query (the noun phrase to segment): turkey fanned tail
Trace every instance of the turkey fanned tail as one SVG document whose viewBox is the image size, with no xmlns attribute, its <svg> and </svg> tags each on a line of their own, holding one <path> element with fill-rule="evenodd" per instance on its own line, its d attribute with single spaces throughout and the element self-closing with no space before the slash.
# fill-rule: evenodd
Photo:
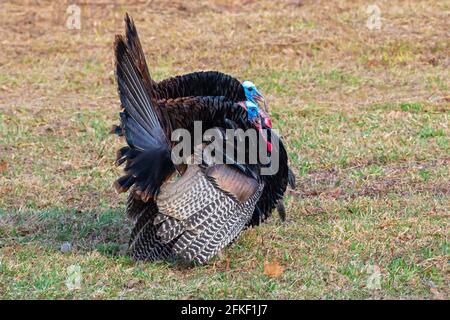
<svg viewBox="0 0 450 320">
<path fill-rule="evenodd" d="M 153 197 L 162 183 L 175 170 L 170 155 L 170 145 L 160 122 L 157 112 L 157 104 L 149 93 L 151 89 L 147 88 L 132 53 L 126 44 L 126 39 L 117 35 L 115 44 L 116 62 L 116 74 L 121 104 L 124 110 L 120 115 L 123 132 L 129 147 L 120 149 L 117 156 L 117 164 L 126 163 L 125 170 L 126 174 L 115 182 L 117 192 L 124 192 L 134 185 L 136 189 L 136 193 L 140 194 L 142 199 L 146 201 Z"/>
</svg>

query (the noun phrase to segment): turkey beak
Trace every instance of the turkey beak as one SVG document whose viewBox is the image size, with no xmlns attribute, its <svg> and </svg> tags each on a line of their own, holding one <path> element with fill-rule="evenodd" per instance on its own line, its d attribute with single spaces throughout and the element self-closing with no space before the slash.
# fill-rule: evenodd
<svg viewBox="0 0 450 320">
<path fill-rule="evenodd" d="M 258 91 L 254 94 L 253 99 L 260 105 L 262 105 L 265 112 L 268 112 L 268 106 L 266 100 L 262 94 Z"/>
</svg>

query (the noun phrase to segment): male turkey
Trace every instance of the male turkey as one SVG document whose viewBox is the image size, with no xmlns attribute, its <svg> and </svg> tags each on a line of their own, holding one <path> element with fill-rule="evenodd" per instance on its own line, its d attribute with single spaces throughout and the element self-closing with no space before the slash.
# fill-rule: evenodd
<svg viewBox="0 0 450 320">
<path fill-rule="evenodd" d="M 151 79 L 134 25 L 127 15 L 126 20 L 126 38 L 118 35 L 115 42 L 116 64 L 116 73 L 121 103 L 123 110 L 120 115 L 122 132 L 129 146 L 119 149 L 117 156 L 118 165 L 126 162 L 125 175 L 115 182 L 116 189 L 121 192 L 131 189 L 127 204 L 127 214 L 136 221 L 130 240 L 130 247 L 133 257 L 140 260 L 156 260 L 177 256 L 189 261 L 205 263 L 221 249 L 234 240 L 247 226 L 256 225 L 266 219 L 285 192 L 288 180 L 287 155 L 281 140 L 275 152 L 279 152 L 279 170 L 271 175 L 260 175 L 261 164 L 242 164 L 235 161 L 230 164 L 201 163 L 182 166 L 173 164 L 171 157 L 172 143 L 169 138 L 174 130 L 182 128 L 192 133 L 194 121 L 202 121 L 203 130 L 214 128 L 222 131 L 230 126 L 245 129 L 253 128 L 262 131 L 259 113 L 250 113 L 258 107 L 250 101 L 245 102 L 245 92 L 238 88 L 233 98 L 231 89 L 226 95 L 221 87 L 202 89 L 197 85 L 192 87 L 168 85 L 175 80 L 167 80 L 158 84 Z M 168 181 L 177 172 L 182 175 L 177 181 Z M 221 96 L 200 96 L 214 94 Z M 205 73 L 206 78 L 213 73 Z M 197 77 L 193 74 L 185 76 Z M 269 136 L 274 134 L 269 130 Z"/>
<path fill-rule="evenodd" d="M 194 72 L 169 78 L 158 82 L 154 81 L 149 75 L 149 72 L 136 28 L 131 18 L 126 13 L 125 20 L 125 26 L 126 44 L 138 67 L 144 76 L 143 80 L 147 86 L 152 88 L 156 99 L 173 99 L 185 97 L 204 96 L 222 96 L 231 101 L 238 102 L 246 100 L 258 104 L 262 104 L 259 110 L 262 122 L 262 127 L 272 129 L 272 125 L 268 113 L 268 107 L 264 97 L 252 82 L 248 81 L 241 82 L 233 76 L 216 71 L 206 71 Z M 284 221 L 286 216 L 282 197 L 276 205 L 276 207 L 282 221 Z M 295 176 L 292 170 L 288 166 L 288 183 L 291 188 L 295 190 Z M 113 132 L 122 136 L 122 130 L 120 126 L 114 126 Z"/>
</svg>

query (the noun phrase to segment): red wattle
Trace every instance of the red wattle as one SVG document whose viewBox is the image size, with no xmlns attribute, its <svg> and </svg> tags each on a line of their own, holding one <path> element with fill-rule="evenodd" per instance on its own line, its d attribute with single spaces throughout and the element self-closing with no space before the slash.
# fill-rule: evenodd
<svg viewBox="0 0 450 320">
<path fill-rule="evenodd" d="M 257 126 L 258 129 L 260 133 L 267 145 L 267 150 L 268 152 L 272 152 L 272 144 L 268 141 L 266 136 L 265 136 L 261 127 L 262 126 Z"/>
</svg>

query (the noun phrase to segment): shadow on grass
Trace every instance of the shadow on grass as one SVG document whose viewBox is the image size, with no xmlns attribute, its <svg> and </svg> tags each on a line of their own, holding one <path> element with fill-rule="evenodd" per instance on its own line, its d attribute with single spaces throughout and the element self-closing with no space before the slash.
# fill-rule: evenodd
<svg viewBox="0 0 450 320">
<path fill-rule="evenodd" d="M 84 253 L 96 250 L 100 253 L 107 256 L 117 256 L 126 255 L 131 226 L 131 222 L 125 216 L 123 210 L 115 209 L 81 212 L 70 210 L 56 209 L 7 211 L 0 209 L 0 247 L 18 244 L 36 243 L 47 248 L 57 251 L 68 250 L 79 253 Z"/>
<path fill-rule="evenodd" d="M 23 245 L 33 243 L 53 251 L 63 252 L 65 250 L 80 254 L 96 251 L 105 256 L 112 257 L 128 256 L 128 243 L 132 227 L 132 223 L 120 209 L 107 209 L 81 212 L 73 210 L 55 209 L 7 211 L 0 209 L 0 248 L 17 244 Z M 190 263 L 177 259 L 163 262 L 170 267 L 179 270 L 184 270 L 196 267 L 195 263 Z"/>
</svg>

